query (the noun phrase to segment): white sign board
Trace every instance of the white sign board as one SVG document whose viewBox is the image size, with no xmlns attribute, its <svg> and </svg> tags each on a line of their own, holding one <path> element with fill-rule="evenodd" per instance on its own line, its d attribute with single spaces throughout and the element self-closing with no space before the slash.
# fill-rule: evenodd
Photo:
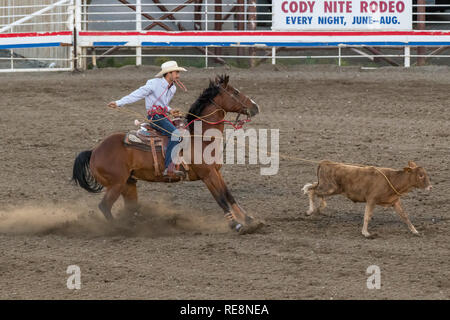
<svg viewBox="0 0 450 320">
<path fill-rule="evenodd" d="M 412 30 L 412 0 L 337 0 L 330 1 L 320 0 L 274 0 L 272 3 L 272 15 L 273 19 L 272 30 L 384 30 Z"/>
</svg>

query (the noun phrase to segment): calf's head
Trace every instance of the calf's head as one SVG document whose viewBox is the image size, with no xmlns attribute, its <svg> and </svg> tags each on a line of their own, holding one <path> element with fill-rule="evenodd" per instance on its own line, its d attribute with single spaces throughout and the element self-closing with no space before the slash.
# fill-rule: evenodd
<svg viewBox="0 0 450 320">
<path fill-rule="evenodd" d="M 408 167 L 405 167 L 404 170 L 406 172 L 410 175 L 410 180 L 414 187 L 428 190 L 428 191 L 432 189 L 432 185 L 431 184 L 428 176 L 424 168 L 417 166 L 415 162 L 413 161 L 409 161 L 408 163 Z"/>
</svg>

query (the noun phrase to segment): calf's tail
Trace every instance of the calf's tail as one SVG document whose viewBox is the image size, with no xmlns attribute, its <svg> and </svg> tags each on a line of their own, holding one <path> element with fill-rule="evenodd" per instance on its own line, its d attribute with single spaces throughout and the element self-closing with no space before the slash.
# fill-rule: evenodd
<svg viewBox="0 0 450 320">
<path fill-rule="evenodd" d="M 304 193 L 304 194 L 308 194 L 308 192 L 312 189 L 316 189 L 319 184 L 320 171 L 321 169 L 321 163 L 320 163 L 317 168 L 317 180 L 318 182 L 314 183 L 309 183 L 305 184 L 302 190 Z"/>
<path fill-rule="evenodd" d="M 305 184 L 303 188 L 302 189 L 302 190 L 304 194 L 308 194 L 308 193 L 311 189 L 315 188 L 317 184 L 308 183 L 306 184 Z"/>
</svg>

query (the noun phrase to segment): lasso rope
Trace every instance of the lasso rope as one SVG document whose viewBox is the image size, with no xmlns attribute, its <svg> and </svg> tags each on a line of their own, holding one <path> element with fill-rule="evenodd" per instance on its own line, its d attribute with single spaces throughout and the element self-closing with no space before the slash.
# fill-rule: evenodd
<svg viewBox="0 0 450 320">
<path fill-rule="evenodd" d="M 201 117 L 188 112 L 184 114 L 189 114 L 197 118 L 191 121 L 185 128 L 189 126 L 192 122 L 200 120 L 206 123 L 214 125 L 219 123 L 224 122 L 233 126 L 236 130 L 242 128 L 242 126 L 238 127 L 234 125 L 229 121 L 224 119 L 220 121 L 216 122 L 210 122 L 203 119 L 205 118 L 223 110 L 224 109 L 216 109 L 216 110 L 207 115 Z M 298 157 L 290 156 L 279 153 L 273 153 L 267 152 L 271 155 L 276 155 L 281 158 L 291 160 L 295 160 L 309 163 L 314 164 L 320 164 L 320 161 L 307 159 Z M 343 163 L 341 164 L 363 167 L 372 167 L 375 169 L 384 177 L 391 188 L 398 196 L 402 195 L 393 185 L 387 176 L 378 168 L 374 166 L 370 166 L 361 164 L 355 164 Z M 151 120 L 153 125 L 159 129 L 168 133 L 171 134 L 169 131 L 158 125 L 153 123 L 164 119 L 166 118 L 161 118 L 159 119 Z M 118 108 L 118 110 L 125 111 L 138 115 L 140 117 L 144 116 L 138 112 L 131 110 L 123 108 Z M 202 135 L 192 135 L 192 137 L 207 137 Z M 174 133 L 175 137 L 182 137 Z M 144 121 L 149 121 L 146 117 Z M 218 136 L 213 138 L 219 138 Z M 219 139 L 223 139 L 223 137 Z"/>
<path fill-rule="evenodd" d="M 231 125 L 235 130 L 239 130 L 243 127 L 245 123 L 252 121 L 248 119 L 239 121 L 240 124 L 234 124 L 230 121 L 225 119 L 226 111 L 220 107 L 220 109 L 217 109 L 207 115 L 201 116 L 196 115 L 189 112 L 185 112 L 183 116 L 190 115 L 197 118 L 188 123 L 184 128 L 186 128 L 194 122 L 197 121 L 201 121 L 212 125 L 216 125 L 221 123 L 225 123 Z M 398 196 L 402 195 L 393 185 L 387 176 L 378 168 L 374 166 L 370 166 L 359 164 L 351 164 L 343 163 L 341 164 L 363 167 L 371 167 L 378 171 L 386 180 L 391 188 Z M 320 164 L 320 161 L 312 160 L 303 158 L 284 155 L 280 153 L 274 154 L 269 152 L 269 155 L 278 155 L 278 157 L 291 160 L 296 160 L 309 163 L 316 164 Z M 162 114 L 163 118 L 153 120 L 151 118 L 152 125 L 158 128 L 159 130 L 167 132 L 169 135 L 173 135 L 178 138 L 182 137 L 182 136 L 172 133 L 164 128 L 154 123 L 162 120 L 167 119 L 173 124 L 173 123 L 166 114 Z M 215 122 L 211 122 L 204 119 L 220 111 L 224 112 L 224 117 L 222 120 Z M 139 118 L 144 119 L 144 122 L 150 121 L 147 117 L 136 111 L 123 108 L 120 107 L 116 110 L 128 112 L 138 116 Z M 208 137 L 203 135 L 190 135 L 193 137 Z M 183 84 L 183 90 L 187 91 Z M 219 139 L 223 140 L 223 136 Z M 216 104 L 212 101 L 216 106 Z M 220 137 L 213 137 L 218 138 Z"/>
<path fill-rule="evenodd" d="M 382 174 L 388 183 L 389 185 L 398 196 L 401 196 L 401 193 L 399 193 L 388 178 L 379 168 L 372 166 L 374 168 L 381 174 Z"/>
</svg>

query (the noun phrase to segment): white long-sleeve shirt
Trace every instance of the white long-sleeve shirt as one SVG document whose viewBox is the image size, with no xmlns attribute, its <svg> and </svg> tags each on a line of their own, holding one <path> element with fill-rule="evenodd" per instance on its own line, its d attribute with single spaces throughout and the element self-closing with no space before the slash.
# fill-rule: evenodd
<svg viewBox="0 0 450 320">
<path fill-rule="evenodd" d="M 156 78 L 148 80 L 146 84 L 133 92 L 117 101 L 116 100 L 116 104 L 120 107 L 124 105 L 133 103 L 145 98 L 145 104 L 147 111 L 156 111 L 154 107 L 159 106 L 163 108 L 167 107 L 167 111 L 171 110 L 169 104 L 174 95 L 176 91 L 176 87 L 174 83 L 169 89 L 169 84 L 163 76 L 162 78 Z"/>
</svg>

